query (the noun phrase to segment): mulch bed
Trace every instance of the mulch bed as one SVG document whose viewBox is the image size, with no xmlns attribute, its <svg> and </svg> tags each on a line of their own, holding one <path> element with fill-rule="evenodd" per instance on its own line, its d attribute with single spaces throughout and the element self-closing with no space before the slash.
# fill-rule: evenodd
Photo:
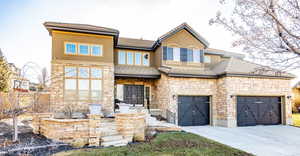
<svg viewBox="0 0 300 156">
<path fill-rule="evenodd" d="M 62 151 L 73 149 L 72 147 L 66 144 L 60 142 L 56 142 L 45 137 L 41 135 L 37 135 L 32 133 L 33 132 L 30 132 L 26 133 L 20 133 L 19 136 L 19 142 L 15 143 L 11 142 L 12 138 L 12 134 L 7 134 L 0 136 L 0 156 L 1 154 L 8 155 L 23 155 L 42 156 L 40 155 L 46 156 Z"/>
</svg>

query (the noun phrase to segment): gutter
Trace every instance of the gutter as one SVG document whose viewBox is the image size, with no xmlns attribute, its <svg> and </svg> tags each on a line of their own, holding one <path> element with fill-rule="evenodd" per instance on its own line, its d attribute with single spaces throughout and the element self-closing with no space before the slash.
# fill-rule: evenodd
<svg viewBox="0 0 300 156">
<path fill-rule="evenodd" d="M 137 78 L 150 78 L 155 79 L 160 78 L 160 75 L 145 75 L 131 74 L 115 74 L 115 77 L 122 77 Z"/>
</svg>

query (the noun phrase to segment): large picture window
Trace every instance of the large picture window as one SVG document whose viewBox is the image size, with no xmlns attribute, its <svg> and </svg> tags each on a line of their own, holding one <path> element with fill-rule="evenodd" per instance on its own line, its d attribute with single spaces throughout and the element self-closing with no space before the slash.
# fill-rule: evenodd
<svg viewBox="0 0 300 156">
<path fill-rule="evenodd" d="M 70 100 L 89 101 L 100 101 L 102 98 L 102 70 L 101 68 L 93 67 L 73 67 L 67 66 L 64 68 L 65 74 L 64 72 L 65 77 L 64 86 L 64 96 L 65 100 Z"/>
</svg>

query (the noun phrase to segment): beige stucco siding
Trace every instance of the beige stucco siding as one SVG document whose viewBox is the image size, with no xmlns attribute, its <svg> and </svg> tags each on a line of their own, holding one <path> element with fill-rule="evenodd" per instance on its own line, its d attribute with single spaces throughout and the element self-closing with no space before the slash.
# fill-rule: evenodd
<svg viewBox="0 0 300 156">
<path fill-rule="evenodd" d="M 53 31 L 52 34 L 52 60 L 71 60 L 92 61 L 96 61 L 108 63 L 113 63 L 113 37 L 111 36 L 96 35 L 77 33 L 65 32 L 57 31 Z M 65 47 L 65 42 L 77 43 L 92 44 L 102 45 L 103 47 L 103 56 L 96 56 L 68 55 L 64 53 Z"/>
</svg>

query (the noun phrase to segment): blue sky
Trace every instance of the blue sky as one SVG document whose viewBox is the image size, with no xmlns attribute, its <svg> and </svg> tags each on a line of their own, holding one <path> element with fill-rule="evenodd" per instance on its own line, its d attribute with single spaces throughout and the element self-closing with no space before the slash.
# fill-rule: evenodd
<svg viewBox="0 0 300 156">
<path fill-rule="evenodd" d="M 46 21 L 68 22 L 89 24 L 115 28 L 120 31 L 120 36 L 126 37 L 141 38 L 155 40 L 160 36 L 181 23 L 186 22 L 190 25 L 210 42 L 211 47 L 232 51 L 239 51 L 239 49 L 235 49 L 231 47 L 231 42 L 233 38 L 230 33 L 226 32 L 223 28 L 214 26 L 209 26 L 208 22 L 210 18 L 214 17 L 216 13 L 220 8 L 218 0 L 213 1 L 209 0 L 153 0 L 61 0 L 0 0 L 0 47 L 4 53 L 8 61 L 14 63 L 20 67 L 29 61 L 37 63 L 42 67 L 46 67 L 50 70 L 51 46 L 51 38 L 42 24 Z"/>
</svg>

